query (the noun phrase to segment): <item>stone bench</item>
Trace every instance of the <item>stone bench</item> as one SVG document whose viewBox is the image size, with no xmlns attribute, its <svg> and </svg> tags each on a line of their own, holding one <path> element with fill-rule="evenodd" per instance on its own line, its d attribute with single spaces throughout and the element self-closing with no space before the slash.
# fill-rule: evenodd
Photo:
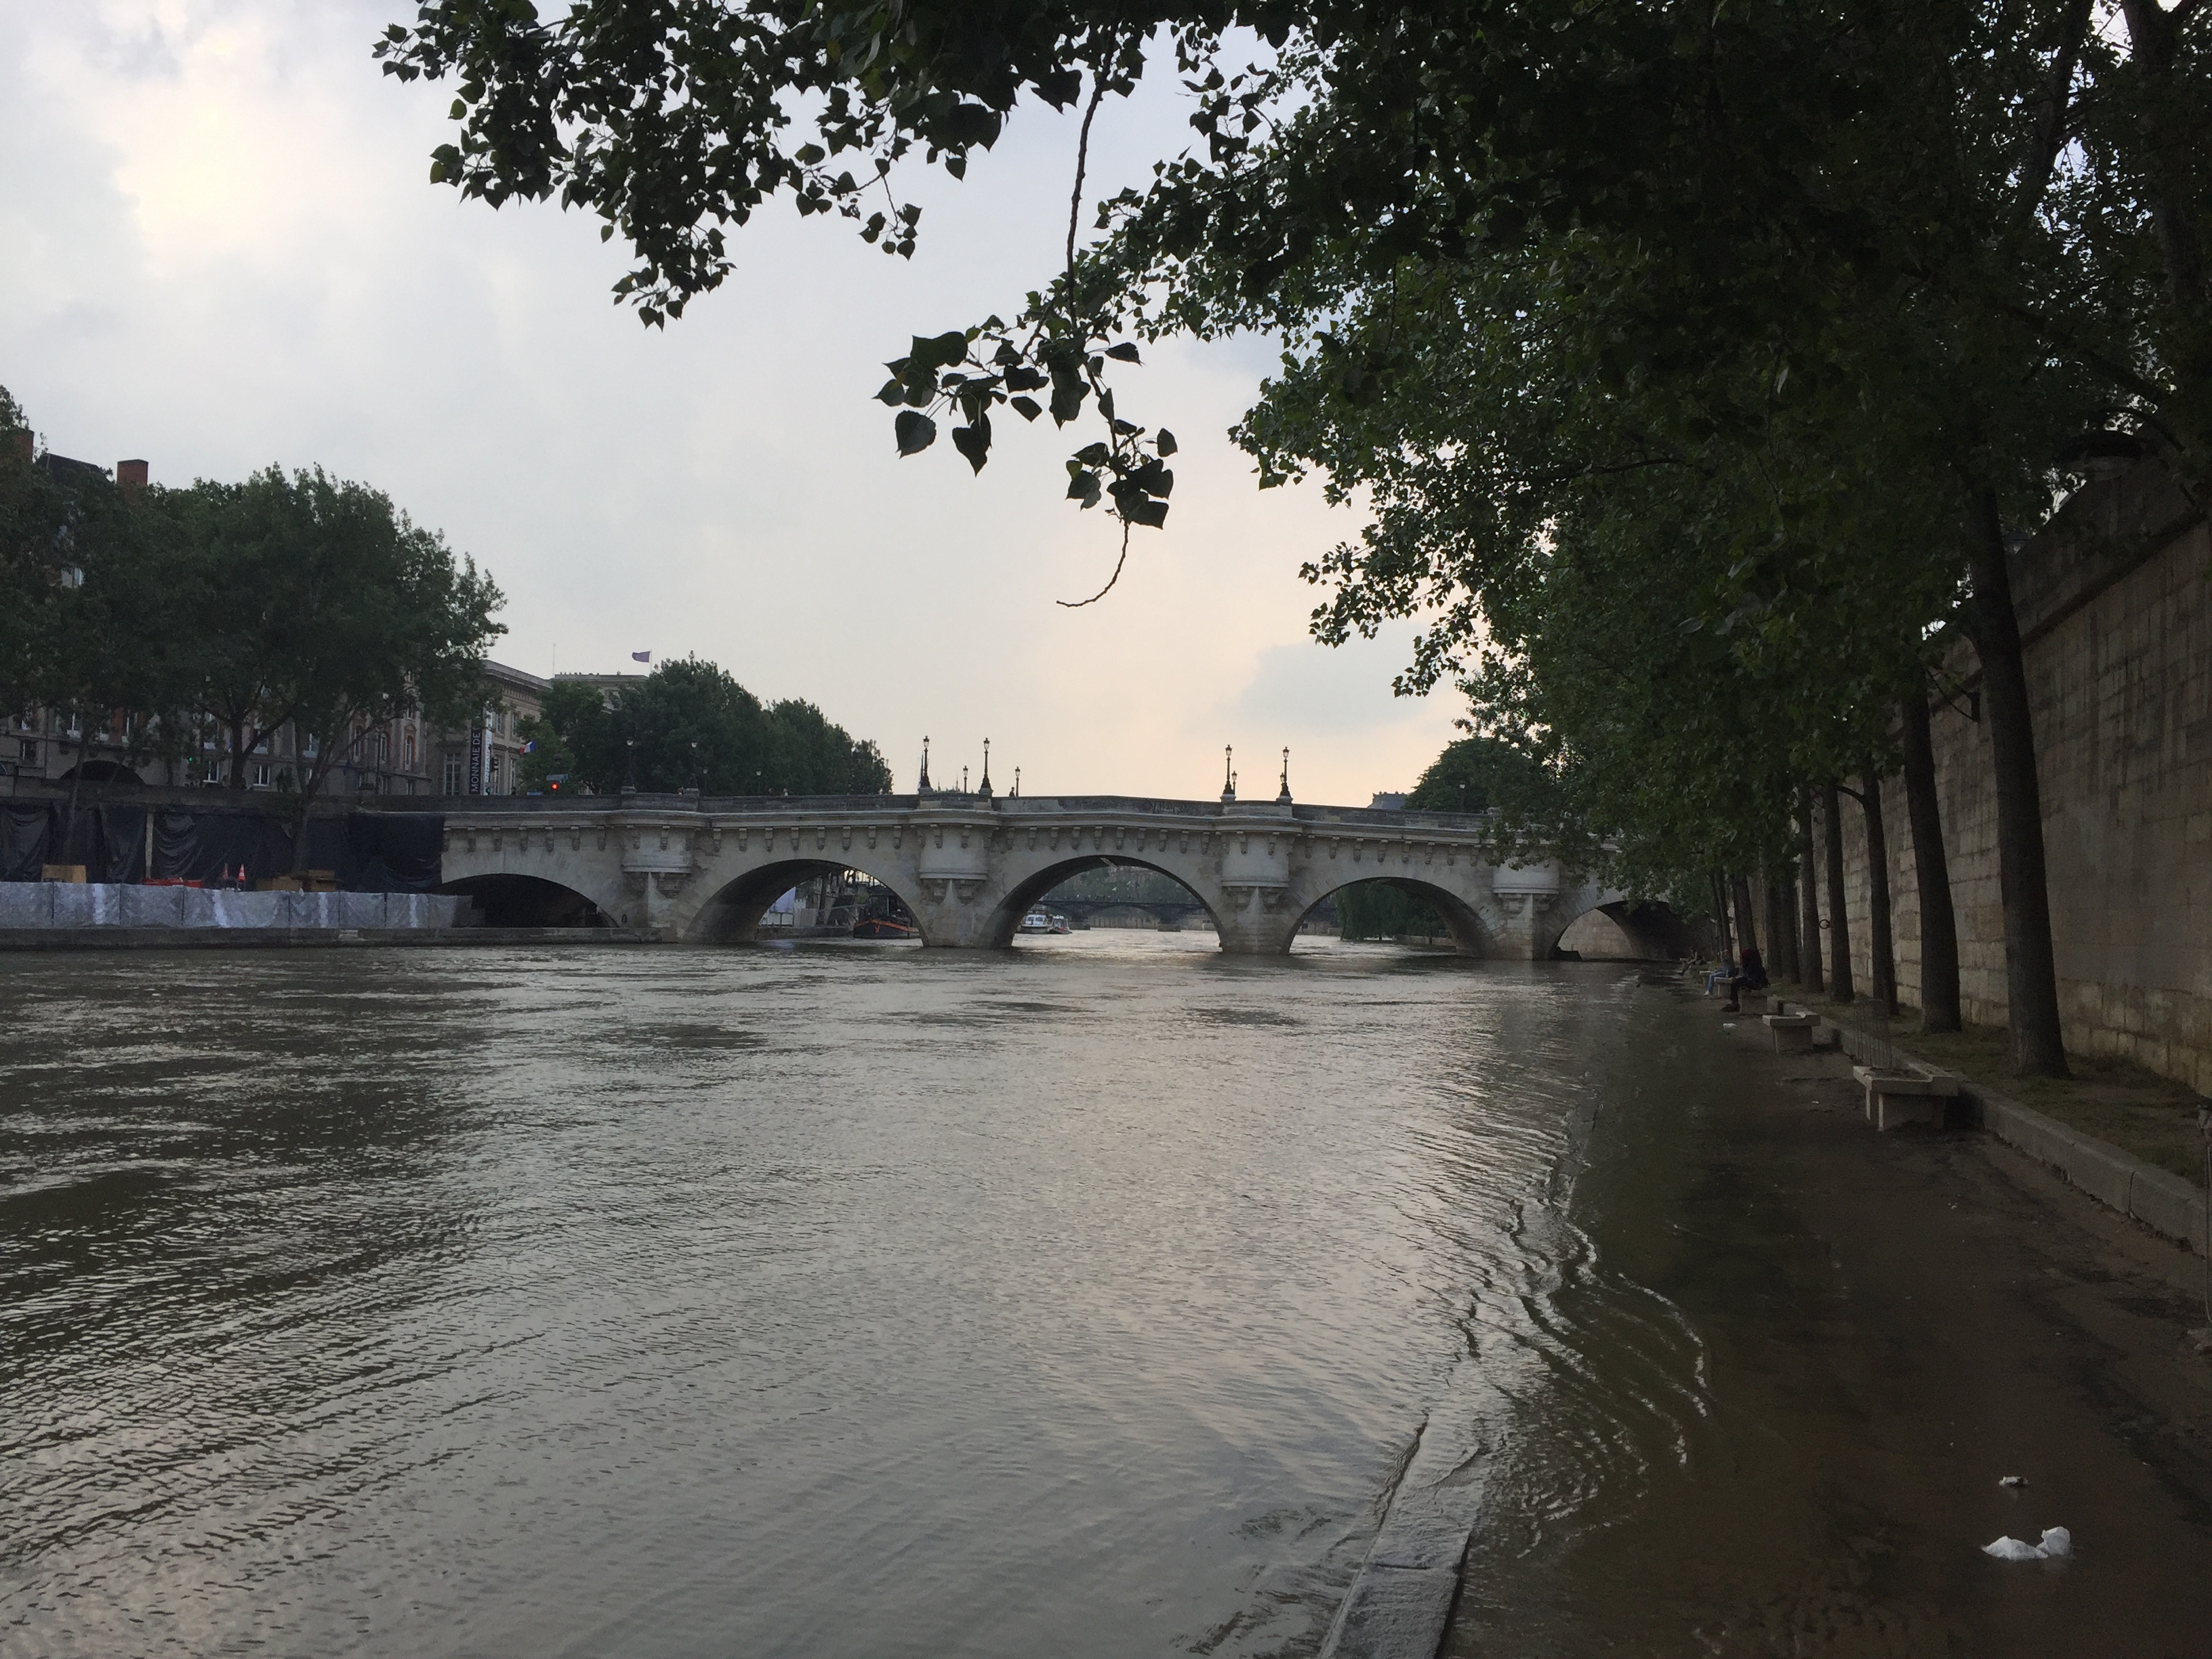
<svg viewBox="0 0 2212 1659">
<path fill-rule="evenodd" d="M 1737 991 L 1735 999 L 1738 1005 L 1738 1011 L 1746 1015 L 1764 1015 L 1767 1011 L 1769 1004 L 1769 992 L 1765 989 L 1741 988 Z"/>
<path fill-rule="evenodd" d="M 1808 1053 L 1812 1051 L 1814 1031 L 1819 1022 L 1815 1015 L 1805 1014 L 1766 1014 L 1761 1018 L 1770 1034 L 1774 1053 Z"/>
<path fill-rule="evenodd" d="M 1947 1101 L 1959 1094 L 1959 1079 L 1858 1065 L 1853 1067 L 1853 1076 L 1865 1089 L 1865 1115 L 1878 1131 L 1888 1131 L 1907 1123 L 1920 1122 L 1939 1128 L 1944 1125 Z"/>
</svg>

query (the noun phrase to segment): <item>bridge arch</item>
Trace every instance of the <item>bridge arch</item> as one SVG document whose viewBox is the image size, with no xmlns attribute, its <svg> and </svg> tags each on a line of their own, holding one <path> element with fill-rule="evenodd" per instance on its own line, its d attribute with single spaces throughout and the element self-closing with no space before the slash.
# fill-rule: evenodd
<svg viewBox="0 0 2212 1659">
<path fill-rule="evenodd" d="M 1203 910 L 1218 936 L 1225 933 L 1216 905 L 1208 899 L 1193 872 L 1179 871 L 1167 864 L 1145 858 L 1117 854 L 1110 857 L 1100 854 L 1078 855 L 1049 863 L 1013 884 L 998 902 L 986 924 L 984 937 L 988 945 L 1001 947 L 1012 945 L 1023 917 L 1057 886 L 1090 870 L 1110 867 L 1142 869 L 1167 878 L 1190 895 L 1194 905 Z"/>
<path fill-rule="evenodd" d="M 1663 901 L 1615 897 L 1587 905 L 1564 919 L 1553 949 L 1555 955 L 1571 950 L 1585 957 L 1592 954 L 1584 941 L 1595 939 L 1601 953 L 1595 959 L 1617 959 L 1623 950 L 1629 960 L 1673 961 L 1695 953 L 1697 943 L 1682 917 Z M 1610 925 L 1611 936 L 1601 935 L 1589 924 L 1593 917 Z"/>
<path fill-rule="evenodd" d="M 866 876 L 895 896 L 912 917 L 925 945 L 932 942 L 927 920 L 899 884 L 847 857 L 830 859 L 799 857 L 768 861 L 744 870 L 707 896 L 682 932 L 686 943 L 738 943 L 757 939 L 760 922 L 770 905 L 790 889 L 817 878 L 839 876 L 848 870 Z"/>
<path fill-rule="evenodd" d="M 1285 951 L 1316 908 L 1322 902 L 1352 888 L 1369 884 L 1386 886 L 1418 898 L 1431 906 L 1443 921 L 1455 951 L 1463 955 L 1485 957 L 1499 954 L 1497 919 L 1486 916 L 1477 904 L 1449 887 L 1415 877 L 1402 875 L 1361 875 L 1346 878 L 1308 896 L 1284 945 Z"/>
<path fill-rule="evenodd" d="M 494 872 L 445 882 L 434 890 L 471 898 L 480 915 L 482 925 L 495 927 L 608 927 L 617 922 L 590 894 L 542 877 L 512 872 Z"/>
</svg>

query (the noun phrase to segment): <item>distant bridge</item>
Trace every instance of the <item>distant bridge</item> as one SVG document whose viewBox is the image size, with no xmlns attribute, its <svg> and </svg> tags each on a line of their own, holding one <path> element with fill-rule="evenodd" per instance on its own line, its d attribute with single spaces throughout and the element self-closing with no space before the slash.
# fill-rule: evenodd
<svg viewBox="0 0 2212 1659">
<path fill-rule="evenodd" d="M 1516 961 L 1549 958 L 1568 924 L 1589 909 L 1601 908 L 1644 943 L 1625 894 L 1568 878 L 1554 862 L 1493 863 L 1483 816 L 1264 803 L 1188 801 L 1117 797 L 991 797 L 945 791 L 916 796 L 702 799 L 694 796 L 489 797 L 444 805 L 443 890 L 474 894 L 490 909 L 598 910 L 606 921 L 678 942 L 750 940 L 769 904 L 800 881 L 849 868 L 867 874 L 901 898 L 930 946 L 982 949 L 1009 945 L 1026 910 L 1070 877 L 1109 864 L 1151 868 L 1183 884 L 1211 918 L 1226 952 L 1263 956 L 1287 951 L 1303 919 L 1328 896 L 1355 882 L 1382 880 L 1424 897 L 1440 913 L 1462 952 Z M 1668 955 L 1665 940 L 1650 939 L 1649 955 Z"/>
<path fill-rule="evenodd" d="M 1162 924 L 1179 923 L 1194 915 L 1206 915 L 1206 907 L 1194 896 L 1176 899 L 1053 896 L 1049 892 L 1040 902 L 1073 922 L 1090 923 L 1103 913 L 1139 912 Z"/>
</svg>

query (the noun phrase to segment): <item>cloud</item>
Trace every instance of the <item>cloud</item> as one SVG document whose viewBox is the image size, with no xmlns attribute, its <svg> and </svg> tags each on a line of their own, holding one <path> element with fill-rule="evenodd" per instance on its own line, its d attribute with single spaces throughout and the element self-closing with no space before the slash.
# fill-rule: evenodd
<svg viewBox="0 0 2212 1659">
<path fill-rule="evenodd" d="M 1296 570 L 1358 525 L 1310 487 L 1261 493 L 1225 434 L 1275 358 L 1265 340 L 1159 348 L 1121 390 L 1124 411 L 1178 434 L 1177 488 L 1167 532 L 1136 535 L 1117 591 L 1095 607 L 1061 609 L 1103 584 L 1120 550 L 1114 524 L 1060 500 L 1066 434 L 1006 419 L 993 464 L 975 479 L 949 452 L 900 461 L 873 391 L 908 338 L 1011 308 L 1057 264 L 1075 140 L 1070 120 L 1025 111 L 963 185 L 914 173 L 925 234 L 914 262 L 886 259 L 847 230 L 772 210 L 735 235 L 738 273 L 663 332 L 609 302 L 624 262 L 588 216 L 527 204 L 495 212 L 425 182 L 452 90 L 393 82 L 368 56 L 393 7 L 365 0 L 0 0 L 0 374 L 57 449 L 99 461 L 145 455 L 162 482 L 313 463 L 373 483 L 490 568 L 510 599 L 501 659 L 534 672 L 622 666 L 633 649 L 715 658 L 764 696 L 805 696 L 909 769 L 925 732 L 955 767 L 994 738 L 994 770 L 1023 765 L 1026 789 L 1206 795 L 1218 789 L 1221 744 L 1292 750 L 1299 798 L 1353 799 L 1406 781 L 1449 738 L 1450 708 L 1389 697 L 1403 653 L 1386 643 L 1326 653 L 1304 637 L 1313 597 Z M 1169 78 L 1099 116 L 1092 193 L 1142 182 L 1152 156 L 1184 143 L 1181 96 Z"/>
</svg>

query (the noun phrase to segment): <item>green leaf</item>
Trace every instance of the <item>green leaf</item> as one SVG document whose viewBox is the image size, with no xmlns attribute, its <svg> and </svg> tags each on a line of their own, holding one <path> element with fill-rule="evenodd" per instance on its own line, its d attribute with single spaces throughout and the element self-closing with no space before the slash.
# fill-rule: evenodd
<svg viewBox="0 0 2212 1659">
<path fill-rule="evenodd" d="M 1100 480 L 1096 473 L 1085 471 L 1078 472 L 1071 480 L 1066 494 L 1067 498 L 1079 501 L 1083 507 L 1086 509 L 1097 506 L 1103 494 Z"/>
<path fill-rule="evenodd" d="M 1133 524 L 1156 528 L 1163 527 L 1169 508 L 1168 502 L 1130 496 L 1118 501 L 1116 509 L 1126 521 Z"/>
<path fill-rule="evenodd" d="M 1177 453 L 1178 445 L 1171 432 L 1162 428 L 1157 434 L 1155 444 L 1158 453 L 1162 457 L 1170 457 Z"/>
<path fill-rule="evenodd" d="M 1073 458 L 1085 466 L 1103 466 L 1108 463 L 1111 452 L 1104 442 L 1093 442 L 1079 450 Z"/>
<path fill-rule="evenodd" d="M 1133 363 L 1140 362 L 1139 349 L 1134 343 L 1124 342 L 1108 348 L 1104 355 L 1110 359 Z"/>
<path fill-rule="evenodd" d="M 951 434 L 953 442 L 959 453 L 968 459 L 974 472 L 980 472 L 988 460 L 991 438 L 989 423 L 987 416 L 978 416 L 972 425 L 955 428 Z"/>
<path fill-rule="evenodd" d="M 918 453 L 933 444 L 936 436 L 935 422 L 927 416 L 908 409 L 902 411 L 896 417 L 896 427 L 898 452 L 902 458 Z"/>
<path fill-rule="evenodd" d="M 1018 395 L 1010 399 L 1010 405 L 1027 421 L 1034 421 L 1043 412 L 1041 405 L 1034 399 L 1024 395 Z"/>
</svg>

